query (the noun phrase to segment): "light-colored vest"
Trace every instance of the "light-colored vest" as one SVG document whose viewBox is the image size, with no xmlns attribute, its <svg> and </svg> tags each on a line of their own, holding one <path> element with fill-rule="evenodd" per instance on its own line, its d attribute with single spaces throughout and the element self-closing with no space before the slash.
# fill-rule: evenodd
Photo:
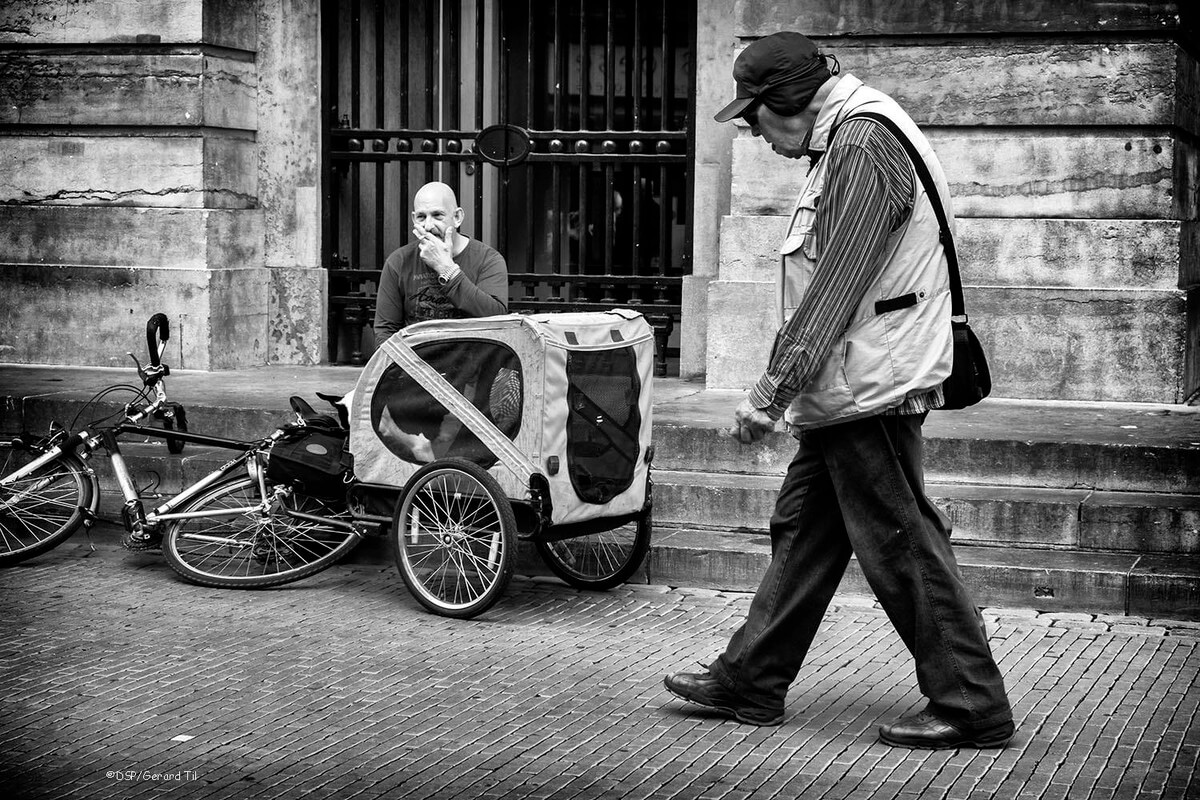
<svg viewBox="0 0 1200 800">
<path fill-rule="evenodd" d="M 901 405 L 907 398 L 934 389 L 949 376 L 952 360 L 951 303 L 946 257 L 939 239 L 939 225 L 928 198 L 914 170 L 915 204 L 907 223 L 887 238 L 884 267 L 854 312 L 845 333 L 837 339 L 817 374 L 803 387 L 785 414 L 785 421 L 801 428 L 818 427 L 870 415 Z M 811 172 L 801 192 L 783 245 L 779 286 L 780 322 L 794 314 L 810 281 L 818 256 L 814 228 L 816 213 L 824 188 L 828 159 L 821 159 Z M 914 143 L 928 165 L 953 228 L 945 176 L 925 136 L 893 100 L 846 74 L 838 83 L 818 114 L 813 144 L 850 115 L 869 111 L 883 114 L 894 120 Z"/>
</svg>

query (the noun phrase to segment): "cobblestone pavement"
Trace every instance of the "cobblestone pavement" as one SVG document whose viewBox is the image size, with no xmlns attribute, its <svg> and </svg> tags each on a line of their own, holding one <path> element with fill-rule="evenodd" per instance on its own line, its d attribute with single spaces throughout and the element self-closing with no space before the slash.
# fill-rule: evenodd
<svg viewBox="0 0 1200 800">
<path fill-rule="evenodd" d="M 646 585 L 590 595 L 544 579 L 516 579 L 500 605 L 476 621 L 447 620 L 419 610 L 392 567 L 344 565 L 290 587 L 256 592 L 211 590 L 184 584 L 156 557 L 73 544 L 0 573 L 0 785 L 4 798 L 206 797 L 269 798 L 665 798 L 719 800 L 751 798 L 1200 798 L 1197 762 L 1200 745 L 1200 630 L 1182 623 L 989 609 L 992 644 L 1009 684 L 1020 730 L 1007 750 L 924 752 L 889 748 L 875 739 L 877 725 L 919 705 L 911 663 L 883 614 L 868 602 L 839 597 L 790 696 L 785 723 L 769 730 L 737 725 L 667 695 L 661 676 L 714 657 L 745 612 L 749 597 Z"/>
</svg>

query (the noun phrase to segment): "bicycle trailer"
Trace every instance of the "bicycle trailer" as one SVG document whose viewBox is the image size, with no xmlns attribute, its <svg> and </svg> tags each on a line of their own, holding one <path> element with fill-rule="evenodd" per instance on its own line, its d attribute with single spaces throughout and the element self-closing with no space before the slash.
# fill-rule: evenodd
<svg viewBox="0 0 1200 800">
<path fill-rule="evenodd" d="M 652 329 L 639 312 L 618 309 L 604 312 L 522 315 L 425 322 L 409 326 L 383 343 L 365 367 L 355 390 L 350 412 L 350 446 L 359 483 L 350 508 L 362 510 L 372 492 L 393 490 L 392 532 L 401 573 L 419 601 L 437 613 L 471 617 L 492 604 L 511 573 L 516 537 L 533 540 L 552 571 L 577 586 L 606 588 L 627 579 L 639 567 L 648 548 L 650 531 L 651 404 L 654 345 Z"/>
</svg>

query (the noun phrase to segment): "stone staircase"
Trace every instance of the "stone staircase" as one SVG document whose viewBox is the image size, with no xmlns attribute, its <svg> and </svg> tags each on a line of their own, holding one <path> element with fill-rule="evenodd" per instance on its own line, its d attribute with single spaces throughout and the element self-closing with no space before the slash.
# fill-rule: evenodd
<svg viewBox="0 0 1200 800">
<path fill-rule="evenodd" d="M 1200 410 L 1182 406 L 989 400 L 970 410 L 932 413 L 925 426 L 928 493 L 955 523 L 953 536 L 963 569 L 981 604 L 1187 618 L 1200 617 Z M 651 572 L 685 585 L 753 590 L 770 556 L 765 530 L 783 473 L 795 450 L 792 438 L 777 432 L 757 446 L 741 446 L 723 433 L 720 405 L 729 417 L 741 393 L 710 390 L 656 406 L 655 514 L 658 527 Z M 841 590 L 869 594 L 865 581 L 852 563 Z M 715 413 L 706 419 L 688 406 L 713 404 Z"/>
<path fill-rule="evenodd" d="M 983 605 L 1200 620 L 1200 408 L 1175 405 L 989 400 L 970 410 L 932 413 L 925 426 L 928 490 L 954 522 L 954 541 L 964 573 Z M 753 447 L 740 445 L 723 432 L 742 393 L 675 380 L 660 380 L 655 387 L 655 535 L 646 567 L 635 581 L 751 592 L 757 585 L 771 552 L 765 529 L 784 470 L 794 453 L 794 441 L 778 432 Z M 261 436 L 288 417 L 285 394 L 349 390 L 358 372 L 352 368 L 261 368 L 222 373 L 179 373 L 170 378 L 170 395 L 187 405 L 192 430 L 234 437 Z M 68 421 L 98 389 L 128 377 L 117 370 L 72 370 L 67 380 L 56 369 L 0 367 L 0 431 L 43 430 L 51 418 Z M 226 451 L 189 446 L 182 456 L 170 456 L 162 444 L 124 442 L 123 449 L 139 482 L 171 493 L 224 462 Z M 117 519 L 119 496 L 103 459 L 95 460 L 106 499 L 101 513 Z M 385 541 L 370 541 L 352 557 L 358 561 L 390 563 L 390 549 Z M 842 585 L 843 594 L 871 594 L 853 562 Z M 545 574 L 535 554 L 525 549 L 517 569 L 526 574 Z"/>
</svg>

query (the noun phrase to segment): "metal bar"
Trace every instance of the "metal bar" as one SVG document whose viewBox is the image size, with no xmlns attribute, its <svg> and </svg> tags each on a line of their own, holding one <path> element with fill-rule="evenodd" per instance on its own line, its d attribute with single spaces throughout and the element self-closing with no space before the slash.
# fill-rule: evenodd
<svg viewBox="0 0 1200 800">
<path fill-rule="evenodd" d="M 696 125 L 696 104 L 697 44 L 697 14 L 693 12 L 689 16 L 688 44 L 690 54 L 687 81 L 686 121 L 685 126 L 688 133 L 686 151 L 689 165 L 695 163 L 696 145 L 695 131 Z M 682 274 L 692 274 L 694 201 L 695 195 L 695 169 L 685 169 L 686 183 L 684 202 L 688 203 L 688 212 L 684 216 L 684 239 L 681 260 Z"/>
<path fill-rule="evenodd" d="M 634 76 L 633 111 L 632 130 L 641 130 L 641 108 L 643 75 L 642 74 L 643 61 L 642 50 L 642 16 L 640 0 L 634 0 L 635 4 L 634 15 L 634 27 L 633 64 Z"/>
<path fill-rule="evenodd" d="M 586 160 L 580 160 L 578 170 L 578 199 L 579 211 L 577 229 L 578 253 L 576 268 L 576 273 L 583 273 L 587 271 L 588 230 L 589 210 L 588 205 L 587 174 L 590 163 Z"/>
<path fill-rule="evenodd" d="M 120 434 L 134 434 L 160 438 L 171 438 L 186 442 L 197 444 L 241 451 L 250 450 L 258 446 L 259 441 L 249 441 L 237 440 L 203 434 L 122 423 L 116 426 L 115 433 Z"/>
<path fill-rule="evenodd" d="M 673 90 L 671 79 L 673 75 L 673 53 L 669 36 L 670 27 L 667 12 L 668 0 L 663 0 L 662 11 L 662 24 L 660 78 L 661 106 L 660 117 L 660 128 L 666 129 L 668 125 L 670 103 Z M 670 261 L 670 244 L 668 180 L 667 166 L 660 166 L 659 182 L 659 275 L 666 275 Z"/>
<path fill-rule="evenodd" d="M 583 300 L 532 300 L 518 299 L 510 302 L 509 307 L 510 312 L 531 311 L 539 312 L 560 311 L 604 311 L 612 309 L 612 303 Z M 652 313 L 656 318 L 678 316 L 681 312 L 682 307 L 678 304 L 672 305 L 662 305 L 656 304 L 652 307 L 644 307 L 645 313 Z"/>
<path fill-rule="evenodd" d="M 668 92 L 669 85 L 668 81 L 671 77 L 672 50 L 670 45 L 669 30 L 670 32 L 667 9 L 667 0 L 663 0 L 661 45 L 662 51 L 660 67 L 660 89 L 661 95 L 660 128 L 668 129 L 669 108 L 670 98 Z"/>
<path fill-rule="evenodd" d="M 579 122 L 578 127 L 581 131 L 590 129 L 589 105 L 590 101 L 590 56 L 588 36 L 587 13 L 587 4 L 590 0 L 580 0 L 580 84 L 579 107 Z"/>
<path fill-rule="evenodd" d="M 340 37 L 344 28 L 342 10 L 344 6 L 331 0 L 325 0 L 322 11 L 322 17 L 325 42 L 324 74 L 325 98 L 322 104 L 326 132 L 330 131 L 340 122 L 339 111 L 342 106 L 341 79 L 342 75 Z M 343 257 L 341 245 L 341 205 L 343 194 L 342 174 L 335 169 L 332 157 L 332 136 L 326 135 L 322 144 L 324 158 L 322 169 L 325 180 L 325 203 L 327 214 L 323 214 L 323 242 L 324 264 L 327 269 L 335 268 Z M 339 320 L 334 308 L 330 308 L 327 315 L 328 360 L 336 364 L 339 344 Z"/>
<path fill-rule="evenodd" d="M 485 25 L 486 19 L 485 0 L 476 0 L 476 31 L 475 110 L 475 130 L 482 130 L 484 126 L 484 83 L 486 54 L 485 47 Z M 475 169 L 474 178 L 474 204 L 475 234 L 476 238 L 482 240 L 484 231 L 483 212 L 483 187 L 484 175 L 483 164 L 478 164 Z"/>
<path fill-rule="evenodd" d="M 582 130 L 590 130 L 589 102 L 590 90 L 590 66 L 587 17 L 587 4 L 590 0 L 579 0 L 579 51 L 580 57 L 578 109 L 578 128 Z M 588 271 L 589 210 L 588 205 L 588 161 L 581 161 L 578 170 L 579 213 L 578 230 L 578 255 L 577 272 L 583 273 Z"/>
<path fill-rule="evenodd" d="M 499 119 L 503 123 L 509 119 L 508 108 L 509 74 L 508 68 L 509 46 L 506 27 L 508 23 L 505 14 L 505 2 L 497 2 L 497 24 L 499 35 Z M 507 238 L 509 202 L 509 177 L 507 168 L 501 167 L 499 178 L 500 187 L 497 212 L 500 223 L 498 227 L 497 248 L 501 254 L 506 254 L 508 245 Z"/>
<path fill-rule="evenodd" d="M 564 126 L 564 99 L 565 91 L 564 80 L 566 61 L 562 0 L 554 0 L 553 79 L 553 127 L 557 130 Z M 552 168 L 553 195 L 552 218 L 552 271 L 556 274 L 563 274 L 562 246 L 567 239 L 568 215 L 563 213 L 563 202 L 562 189 L 563 175 L 559 162 L 555 161 Z"/>
<path fill-rule="evenodd" d="M 636 131 L 597 130 L 593 131 L 577 130 L 544 129 L 528 131 L 530 139 L 536 141 L 548 141 L 555 138 L 566 137 L 594 142 L 600 142 L 606 139 L 633 140 L 662 139 L 685 142 L 687 137 L 687 132 L 682 130 L 662 130 L 648 129 Z M 435 129 L 413 128 L 380 129 L 372 128 L 339 128 L 330 132 L 336 140 L 366 137 L 418 137 L 448 139 L 473 137 L 478 131 L 469 129 Z"/>
<path fill-rule="evenodd" d="M 411 33 L 408 13 L 399 13 L 399 36 L 401 44 L 400 71 L 399 111 L 398 122 L 403 127 L 409 127 L 411 118 L 410 109 L 411 98 L 410 91 L 411 76 L 409 59 L 403 55 L 411 51 Z M 410 169 L 409 164 L 403 164 L 400 169 L 399 193 L 397 230 L 401 232 L 399 236 L 399 243 L 406 242 L 409 238 L 407 232 L 411 226 L 408 212 L 410 205 L 409 187 Z"/>
<path fill-rule="evenodd" d="M 527 0 L 527 23 L 525 48 L 526 54 L 526 100 L 525 129 L 533 127 L 534 117 L 534 90 L 536 82 L 534 76 L 535 63 L 534 56 L 535 38 L 533 0 Z M 522 166 L 525 182 L 526 259 L 526 268 L 528 272 L 534 272 L 535 256 L 535 223 L 534 192 L 535 170 L 530 166 Z"/>
<path fill-rule="evenodd" d="M 633 61 L 636 56 L 633 38 L 635 26 L 627 24 L 624 29 L 626 34 L 622 43 L 625 52 L 624 87 L 625 91 L 624 100 L 624 124 L 627 129 L 633 129 L 634 77 Z M 636 22 L 638 0 L 627 0 L 625 7 L 627 22 L 630 17 Z"/>
<path fill-rule="evenodd" d="M 322 77 L 323 94 L 322 111 L 322 127 L 327 133 L 322 142 L 322 168 L 326 213 L 322 215 L 322 247 L 324 267 L 333 267 L 333 255 L 339 247 L 336 237 L 338 230 L 338 207 L 340 192 L 335 182 L 339 180 L 332 168 L 332 137 L 328 134 L 338 122 L 337 115 L 340 87 L 338 79 L 338 68 L 340 24 L 339 6 L 331 0 L 324 0 L 322 8 L 322 19 L 324 27 Z"/>
<path fill-rule="evenodd" d="M 605 99 L 606 103 L 605 120 L 605 127 L 610 130 L 615 127 L 615 74 L 616 70 L 614 18 L 613 0 L 607 0 L 606 15 L 605 84 Z"/>
<path fill-rule="evenodd" d="M 436 129 L 442 125 L 437 113 L 437 105 L 439 97 L 439 86 L 436 56 L 439 51 L 441 32 L 439 28 L 440 19 L 437 11 L 440 5 L 439 0 L 427 0 L 425 17 L 426 39 L 426 50 L 425 113 L 428 127 Z M 436 179 L 436 162 L 430 161 L 426 163 L 425 182 L 430 182 Z"/>
<path fill-rule="evenodd" d="M 461 11 L 460 0 L 450 0 L 444 4 L 445 13 L 443 19 L 447 42 L 447 46 L 443 54 L 445 69 L 443 85 L 443 93 L 448 119 L 444 119 L 439 127 L 445 127 L 448 122 L 458 128 L 462 127 L 462 109 L 460 83 L 460 62 L 461 58 L 459 36 L 461 21 Z M 443 180 L 452 188 L 457 199 L 460 192 L 460 169 L 456 166 L 450 167 L 443 162 L 441 171 Z"/>
<path fill-rule="evenodd" d="M 529 155 L 523 163 L 569 163 L 614 164 L 631 163 L 647 166 L 666 164 L 685 165 L 687 158 L 685 154 L 644 154 L 632 156 L 617 153 L 609 154 L 565 153 L 536 153 Z M 469 154 L 407 153 L 332 153 L 331 158 L 333 162 L 362 164 L 380 162 L 474 162 L 474 157 Z"/>
<path fill-rule="evenodd" d="M 555 284 L 575 283 L 580 284 L 599 284 L 616 280 L 627 281 L 631 284 L 646 286 L 655 286 L 661 284 L 676 286 L 682 285 L 682 277 L 664 277 L 656 275 L 632 276 L 610 273 L 587 275 L 552 275 L 545 273 L 514 273 L 508 273 L 511 279 L 536 283 Z"/>
<path fill-rule="evenodd" d="M 608 131 L 614 127 L 615 70 L 614 65 L 615 58 L 613 20 L 613 0 L 606 0 L 606 33 L 604 63 L 604 82 L 605 104 L 604 128 Z M 605 167 L 605 181 L 604 272 L 612 272 L 614 241 L 615 237 L 613 164 L 609 163 Z"/>
<path fill-rule="evenodd" d="M 376 73 L 375 96 L 375 117 L 376 127 L 381 129 L 385 127 L 385 53 L 386 49 L 384 36 L 385 30 L 383 0 L 374 0 L 375 48 L 375 69 Z M 385 248 L 385 207 L 386 203 L 385 162 L 380 162 L 376 164 L 375 187 L 375 227 L 374 232 L 375 254 L 375 265 L 381 268 L 386 257 Z"/>
<path fill-rule="evenodd" d="M 361 49 L 360 41 L 361 33 L 361 7 L 360 0 L 354 0 L 352 4 L 351 21 L 351 124 L 357 128 L 360 123 L 360 97 Z M 352 265 L 357 266 L 361 264 L 361 207 L 360 203 L 361 191 L 360 169 L 352 167 L 350 201 L 351 199 L 351 256 L 350 260 Z"/>
</svg>

